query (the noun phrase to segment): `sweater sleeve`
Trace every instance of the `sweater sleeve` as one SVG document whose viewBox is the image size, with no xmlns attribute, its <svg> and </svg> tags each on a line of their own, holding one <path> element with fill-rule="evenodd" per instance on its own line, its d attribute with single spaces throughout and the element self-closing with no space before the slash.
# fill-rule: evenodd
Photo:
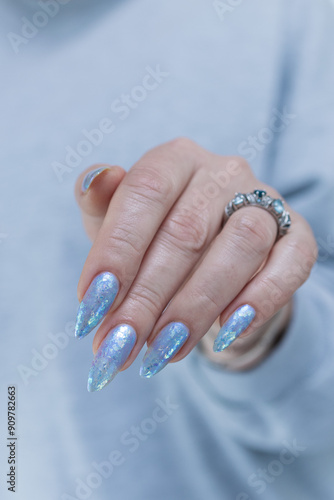
<svg viewBox="0 0 334 500">
<path fill-rule="evenodd" d="M 271 354 L 254 369 L 239 373 L 229 372 L 210 362 L 198 350 L 192 359 L 193 375 L 217 403 L 237 409 L 246 405 L 249 411 L 269 428 L 284 428 L 284 435 L 299 436 L 306 442 L 312 441 L 318 446 L 326 446 L 334 443 L 334 433 L 329 431 L 329 416 L 334 410 L 334 174 L 334 12 L 329 1 L 294 0 L 287 5 L 289 33 L 285 57 L 285 69 L 278 104 L 296 117 L 272 145 L 268 155 L 264 180 L 277 188 L 293 207 L 305 217 L 313 228 L 319 247 L 319 257 L 309 279 L 294 295 L 294 310 L 292 319 L 284 338 Z"/>
</svg>

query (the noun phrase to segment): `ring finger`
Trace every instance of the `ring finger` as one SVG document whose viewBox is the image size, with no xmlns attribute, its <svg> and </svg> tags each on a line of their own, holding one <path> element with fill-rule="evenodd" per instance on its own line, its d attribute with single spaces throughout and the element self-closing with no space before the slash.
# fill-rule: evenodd
<svg viewBox="0 0 334 500">
<path fill-rule="evenodd" d="M 277 235 L 277 224 L 271 215 L 263 210 L 256 207 L 246 207 L 233 215 L 224 227 L 223 231 L 218 235 L 198 268 L 185 285 L 176 295 L 157 323 L 151 338 L 153 339 L 144 358 L 140 374 L 145 377 L 150 377 L 162 369 L 173 356 L 186 344 L 182 352 L 184 356 L 194 347 L 220 314 L 239 293 L 261 267 L 268 257 Z"/>
</svg>

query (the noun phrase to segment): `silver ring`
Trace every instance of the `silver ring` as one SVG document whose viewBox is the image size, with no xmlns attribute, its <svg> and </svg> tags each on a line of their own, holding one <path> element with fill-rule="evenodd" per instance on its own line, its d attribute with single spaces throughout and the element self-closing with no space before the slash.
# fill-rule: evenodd
<svg viewBox="0 0 334 500">
<path fill-rule="evenodd" d="M 236 211 L 242 207 L 251 206 L 255 206 L 267 210 L 276 220 L 278 227 L 277 239 L 286 234 L 291 225 L 291 221 L 290 214 L 284 209 L 284 201 L 281 199 L 275 199 L 268 195 L 265 191 L 256 189 L 251 193 L 242 194 L 240 193 L 236 193 L 234 198 L 229 202 L 225 208 L 225 214 L 227 219 Z"/>
</svg>

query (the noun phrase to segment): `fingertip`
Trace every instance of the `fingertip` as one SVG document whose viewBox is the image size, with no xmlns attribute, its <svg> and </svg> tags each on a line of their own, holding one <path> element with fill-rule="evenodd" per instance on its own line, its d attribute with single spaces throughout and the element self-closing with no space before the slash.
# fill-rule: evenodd
<svg viewBox="0 0 334 500">
<path fill-rule="evenodd" d="M 91 167 L 80 174 L 75 185 L 75 196 L 80 209 L 87 215 L 95 217 L 99 217 L 104 215 L 110 202 L 111 198 L 125 175 L 125 171 L 122 167 L 115 165 L 99 164 Z"/>
<path fill-rule="evenodd" d="M 126 172 L 121 166 L 117 165 L 113 165 L 103 163 L 92 165 L 80 173 L 76 181 L 75 186 L 75 193 L 77 200 L 92 189 L 91 188 L 99 184 L 100 177 L 106 177 L 106 173 L 115 181 L 119 180 L 120 183 Z"/>
<path fill-rule="evenodd" d="M 81 186 L 81 194 L 85 195 L 86 194 L 96 178 L 104 172 L 109 171 L 111 167 L 109 166 L 101 166 L 99 167 L 89 171 L 84 177 Z"/>
</svg>

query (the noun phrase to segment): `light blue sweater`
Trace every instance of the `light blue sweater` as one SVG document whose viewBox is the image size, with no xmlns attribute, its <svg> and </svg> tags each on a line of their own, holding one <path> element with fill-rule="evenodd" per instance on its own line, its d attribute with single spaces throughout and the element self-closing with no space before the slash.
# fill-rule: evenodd
<svg viewBox="0 0 334 500">
<path fill-rule="evenodd" d="M 332 500 L 334 496 L 334 257 L 334 15 L 328 0 L 259 0 L 214 2 L 201 0 L 129 0 L 125 1 L 51 0 L 42 7 L 37 0 L 2 0 L 0 8 L 1 44 L 1 176 L 0 181 L 1 325 L 0 444 L 1 498 L 23 500 Z M 91 347 L 92 335 L 80 342 L 73 340 L 73 323 L 77 310 L 76 285 L 89 248 L 73 196 L 74 181 L 81 170 L 96 161 L 129 167 L 148 149 L 179 135 L 186 136 L 218 154 L 241 154 L 247 158 L 259 179 L 274 186 L 312 225 L 320 248 L 319 260 L 308 282 L 296 294 L 293 320 L 282 343 L 259 367 L 245 373 L 230 373 L 214 366 L 196 350 L 182 362 L 170 365 L 150 381 L 138 377 L 139 360 L 100 393 L 89 394 L 85 386 L 92 357 Z M 7 386 L 17 385 L 17 494 L 7 492 Z"/>
</svg>

